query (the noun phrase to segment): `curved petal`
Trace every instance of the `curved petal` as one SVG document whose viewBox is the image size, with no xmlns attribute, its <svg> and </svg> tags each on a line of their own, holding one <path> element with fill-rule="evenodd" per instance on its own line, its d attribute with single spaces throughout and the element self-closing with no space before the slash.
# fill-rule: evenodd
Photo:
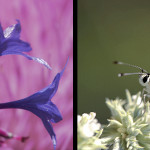
<svg viewBox="0 0 150 150">
<path fill-rule="evenodd" d="M 6 40 L 2 43 L 0 45 L 0 55 L 16 54 L 19 52 L 28 52 L 32 50 L 32 48 L 31 48 L 29 43 L 23 41 L 18 39 L 17 40 L 11 39 L 7 39 L 9 40 Z"/>
<path fill-rule="evenodd" d="M 43 89 L 28 97 L 17 101 L 20 103 L 30 104 L 30 105 L 34 103 L 37 104 L 41 105 L 42 104 L 46 104 L 51 101 L 52 98 L 57 91 L 60 79 L 60 73 L 58 73 L 55 77 L 53 81 L 50 85 L 45 88 L 43 88 Z"/>
<path fill-rule="evenodd" d="M 21 55 L 29 59 L 29 60 L 33 60 L 38 62 L 39 63 L 43 65 L 49 69 L 51 70 L 52 69 L 46 61 L 40 58 L 34 57 L 28 55 L 23 53 L 23 52 L 27 52 L 32 50 L 32 49 L 28 43 L 21 40 L 7 39 L 9 40 L 5 40 L 1 45 L 0 43 L 0 53 L 1 57 L 3 55 L 10 55 L 8 54 L 15 55 Z"/>
<path fill-rule="evenodd" d="M 38 105 L 42 105 L 47 104 L 52 101 L 50 101 L 55 92 L 57 91 L 60 78 L 59 72 L 55 77 L 52 83 L 53 84 L 51 84 L 45 88 L 37 92 L 30 96 L 23 99 L 10 102 L 6 103 L 0 103 L 0 109 L 3 108 L 22 108 L 22 109 L 27 106 Z"/>
<path fill-rule="evenodd" d="M 4 37 L 8 39 L 8 38 L 19 39 L 20 37 L 21 27 L 20 22 L 21 21 L 17 20 L 17 24 L 15 24 L 11 26 L 10 26 L 4 30 Z"/>
<path fill-rule="evenodd" d="M 53 143 L 54 149 L 55 150 L 56 149 L 56 145 L 57 141 L 56 140 L 56 136 L 54 132 L 53 128 L 49 120 L 44 118 L 45 119 L 42 119 L 44 125 L 51 137 Z"/>
<path fill-rule="evenodd" d="M 63 74 L 63 72 L 64 72 L 67 65 L 69 61 L 69 56 L 67 60 L 67 61 L 63 69 L 60 73 L 60 78 Z"/>
<path fill-rule="evenodd" d="M 49 69 L 52 70 L 52 69 L 46 61 L 42 59 L 37 57 L 33 57 L 23 53 L 20 55 L 22 55 L 29 59 L 29 60 L 33 60 L 43 65 Z"/>
</svg>

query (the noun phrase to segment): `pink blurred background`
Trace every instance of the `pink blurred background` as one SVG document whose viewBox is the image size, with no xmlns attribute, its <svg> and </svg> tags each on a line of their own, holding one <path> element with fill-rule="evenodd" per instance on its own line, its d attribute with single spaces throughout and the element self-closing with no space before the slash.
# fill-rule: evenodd
<svg viewBox="0 0 150 150">
<path fill-rule="evenodd" d="M 62 121 L 53 125 L 57 138 L 57 150 L 73 150 L 73 0 L 4 0 L 0 0 L 0 21 L 3 28 L 4 29 L 9 26 L 16 23 L 16 19 L 20 19 L 22 30 L 21 35 L 21 39 L 30 43 L 33 50 L 29 53 L 29 55 L 41 58 L 48 62 L 53 69 L 51 72 L 45 67 L 38 63 L 27 59 L 22 56 L 9 55 L 0 57 L 0 102 L 6 102 L 19 99 L 24 98 L 38 91 L 51 83 L 55 75 L 62 70 L 69 55 L 69 62 L 60 82 L 58 90 L 52 100 L 58 107 L 63 117 Z M 53 149 L 52 141 L 48 133 L 44 127 L 41 120 L 36 116 L 28 111 L 8 109 L 9 110 L 0 110 L 0 128 L 4 129 L 17 135 L 24 136 L 30 136 L 30 138 L 24 143 L 14 140 L 7 140 L 8 147 L 13 150 L 47 150 Z M 2 150 L 8 149 L 3 147 Z"/>
</svg>

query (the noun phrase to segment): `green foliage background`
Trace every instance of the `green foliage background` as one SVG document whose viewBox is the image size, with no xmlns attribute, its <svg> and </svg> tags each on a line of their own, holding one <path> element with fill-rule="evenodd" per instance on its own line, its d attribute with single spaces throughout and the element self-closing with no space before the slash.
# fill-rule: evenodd
<svg viewBox="0 0 150 150">
<path fill-rule="evenodd" d="M 96 112 L 98 120 L 102 123 L 106 123 L 110 115 L 108 108 L 106 107 L 105 100 L 106 97 L 114 99 L 116 97 L 125 98 L 125 89 L 129 89 L 131 94 L 135 94 L 142 89 L 138 81 L 138 75 L 130 76 L 119 78 L 117 76 L 118 73 L 123 72 L 138 72 L 139 70 L 125 66 L 113 65 L 111 61 L 117 60 L 137 65 L 149 71 L 150 72 L 150 0 L 123 0 L 125 1 L 117 0 L 79 0 L 78 3 L 78 114 L 87 113 L 92 112 L 90 111 Z"/>
</svg>

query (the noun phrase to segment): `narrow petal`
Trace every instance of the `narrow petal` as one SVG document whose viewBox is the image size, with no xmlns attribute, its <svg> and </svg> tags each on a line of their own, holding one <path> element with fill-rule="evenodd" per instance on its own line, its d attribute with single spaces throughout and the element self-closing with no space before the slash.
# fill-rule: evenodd
<svg viewBox="0 0 150 150">
<path fill-rule="evenodd" d="M 49 120 L 48 119 L 46 120 L 47 119 L 42 119 L 44 125 L 51 137 L 53 144 L 54 150 L 56 149 L 56 143 L 57 145 L 56 136 L 55 134 L 52 126 Z"/>
<path fill-rule="evenodd" d="M 4 37 L 7 38 L 19 39 L 20 37 L 21 27 L 20 22 L 21 21 L 17 20 L 17 24 L 15 24 L 11 26 L 10 26 L 4 30 Z"/>
<path fill-rule="evenodd" d="M 33 60 L 38 62 L 39 63 L 43 65 L 49 69 L 52 70 L 52 69 L 46 61 L 42 59 L 37 57 L 33 57 L 23 53 L 20 55 L 22 55 L 29 59 L 29 60 Z"/>
<path fill-rule="evenodd" d="M 60 73 L 60 78 L 62 76 L 65 69 L 69 61 L 69 56 L 67 60 L 67 61 L 63 69 Z"/>
</svg>

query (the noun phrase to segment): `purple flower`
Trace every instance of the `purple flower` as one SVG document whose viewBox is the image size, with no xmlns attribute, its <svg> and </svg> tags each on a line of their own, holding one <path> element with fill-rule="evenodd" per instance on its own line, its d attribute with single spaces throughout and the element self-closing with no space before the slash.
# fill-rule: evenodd
<svg viewBox="0 0 150 150">
<path fill-rule="evenodd" d="M 33 60 L 37 61 L 37 62 L 42 64 L 48 68 L 48 69 L 52 69 L 51 68 L 48 64 L 47 62 L 40 58 L 34 57 L 28 55 L 23 53 L 24 52 L 28 52 L 32 50 L 32 47 L 31 49 L 30 44 L 21 40 L 20 41 L 20 37 L 21 27 L 20 22 L 21 21 L 17 20 L 17 24 L 15 24 L 7 28 L 3 31 L 3 30 L 0 24 L 0 56 L 5 55 L 12 54 L 10 55 L 14 54 L 17 55 L 21 55 L 29 59 L 29 60 Z"/>
<path fill-rule="evenodd" d="M 57 91 L 60 79 L 64 71 L 67 64 L 67 62 L 64 68 L 61 72 L 56 75 L 53 81 L 50 85 L 34 94 L 26 98 L 19 100 L 6 103 L 0 103 L 0 109 L 17 108 L 27 110 L 31 112 L 37 116 L 41 119 L 45 127 L 49 133 L 52 139 L 53 143 L 54 149 L 56 149 L 56 136 L 51 123 L 56 123 L 62 120 L 62 117 L 57 107 L 51 100 Z"/>
<path fill-rule="evenodd" d="M 0 57 L 0 103 L 4 103 L 10 101 L 24 98 L 38 91 L 50 83 L 55 75 L 62 69 L 67 57 L 69 56 L 69 61 L 63 75 L 57 92 L 52 100 L 59 109 L 63 118 L 63 120 L 53 125 L 57 139 L 57 145 L 56 149 L 61 150 L 73 150 L 73 0 L 43 0 L 45 1 L 37 0 L 5 0 L 0 2 L 0 19 L 3 29 L 6 29 L 9 25 L 16 24 L 15 19 L 19 19 L 21 24 L 21 37 L 20 39 L 30 43 L 33 51 L 27 52 L 22 52 L 32 56 L 43 58 L 53 69 L 53 71 L 47 71 L 45 67 L 39 65 L 34 61 L 31 62 L 20 56 L 14 55 L 8 55 Z M 29 136 L 31 137 L 25 143 L 17 142 L 13 140 L 9 140 L 6 143 L 10 150 L 44 150 L 53 149 L 53 145 L 42 122 L 34 114 L 21 109 L 4 109 L 0 111 L 1 116 L 0 119 L 0 128 L 2 128 L 18 135 Z M 7 150 L 4 149 L 0 147 L 0 150 Z"/>
</svg>

